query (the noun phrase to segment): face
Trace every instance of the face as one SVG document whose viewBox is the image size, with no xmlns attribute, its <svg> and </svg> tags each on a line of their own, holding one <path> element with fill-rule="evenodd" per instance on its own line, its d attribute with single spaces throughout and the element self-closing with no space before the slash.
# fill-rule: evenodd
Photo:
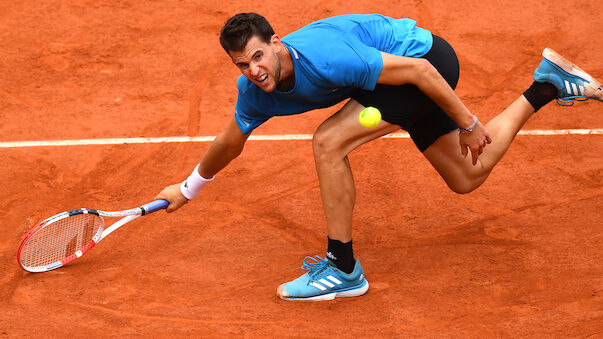
<svg viewBox="0 0 603 339">
<path fill-rule="evenodd" d="M 238 67 L 242 74 L 264 91 L 269 93 L 275 90 L 279 84 L 281 72 L 281 64 L 277 52 L 281 47 L 280 40 L 274 35 L 269 43 L 262 42 L 257 36 L 253 36 L 248 42 L 243 51 L 232 51 L 229 53 L 234 64 Z"/>
</svg>

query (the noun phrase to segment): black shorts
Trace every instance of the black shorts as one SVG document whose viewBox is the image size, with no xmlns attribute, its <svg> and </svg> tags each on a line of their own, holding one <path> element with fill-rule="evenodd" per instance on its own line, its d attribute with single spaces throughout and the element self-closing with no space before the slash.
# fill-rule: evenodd
<svg viewBox="0 0 603 339">
<path fill-rule="evenodd" d="M 436 104 L 415 86 L 410 84 L 395 86 L 378 84 L 373 91 L 360 90 L 354 93 L 351 97 L 366 107 L 371 106 L 378 108 L 381 112 L 383 120 L 400 126 L 407 131 L 418 149 L 422 152 L 435 142 L 439 137 L 459 128 L 457 124 Z M 453 48 L 443 39 L 433 34 L 433 45 L 429 52 L 421 57 L 428 60 L 434 66 L 453 89 L 457 86 L 459 75 L 459 63 Z"/>
</svg>

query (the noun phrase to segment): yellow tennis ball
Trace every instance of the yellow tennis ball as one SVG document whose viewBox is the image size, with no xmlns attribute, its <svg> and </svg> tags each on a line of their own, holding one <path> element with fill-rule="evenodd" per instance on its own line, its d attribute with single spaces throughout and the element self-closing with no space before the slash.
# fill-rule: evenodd
<svg viewBox="0 0 603 339">
<path fill-rule="evenodd" d="M 378 108 L 372 107 L 370 107 L 370 106 L 365 108 L 360 112 L 359 116 L 359 120 L 362 125 L 367 128 L 372 128 L 378 125 L 381 120 L 381 114 Z"/>
</svg>

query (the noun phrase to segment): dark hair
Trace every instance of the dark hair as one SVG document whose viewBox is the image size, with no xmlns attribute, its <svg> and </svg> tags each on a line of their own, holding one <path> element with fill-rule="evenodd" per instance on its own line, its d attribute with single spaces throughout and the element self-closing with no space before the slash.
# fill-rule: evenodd
<svg viewBox="0 0 603 339">
<path fill-rule="evenodd" d="M 255 13 L 239 13 L 227 20 L 220 33 L 220 42 L 222 46 L 227 53 L 231 51 L 242 51 L 245 47 L 247 43 L 253 36 L 257 36 L 262 42 L 269 43 L 271 38 L 274 34 L 274 30 L 263 16 Z"/>
</svg>

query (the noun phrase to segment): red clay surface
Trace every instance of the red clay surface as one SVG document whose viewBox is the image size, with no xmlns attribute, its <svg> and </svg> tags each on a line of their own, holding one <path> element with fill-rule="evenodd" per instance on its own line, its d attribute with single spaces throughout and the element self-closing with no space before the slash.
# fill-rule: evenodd
<svg viewBox="0 0 603 339">
<path fill-rule="evenodd" d="M 356 254 L 362 262 L 372 289 L 363 297 L 316 303 L 290 303 L 276 298 L 276 286 L 300 275 L 303 256 L 325 253 L 326 235 L 310 141 L 249 141 L 245 151 L 198 198 L 174 214 L 157 213 L 128 224 L 70 266 L 43 274 L 29 274 L 18 267 L 14 254 L 23 236 L 39 221 L 57 212 L 82 206 L 109 210 L 128 208 L 150 200 L 165 186 L 187 177 L 208 143 L 24 148 L 1 149 L 0 243 L 0 336 L 67 336 L 366 337 L 594 337 L 603 336 L 603 136 L 585 136 L 519 136 L 487 182 L 475 192 L 460 197 L 449 190 L 408 139 L 382 139 L 363 146 L 351 155 L 358 191 L 354 236 Z M 462 63 L 458 94 L 482 120 L 489 120 L 528 87 L 543 48 L 549 46 L 603 80 L 603 50 L 597 38 L 601 29 L 600 4 L 525 0 L 493 3 L 479 0 L 394 2 L 382 0 L 357 2 L 325 1 L 282 2 L 185 1 L 135 2 L 86 0 L 25 2 L 2 0 L 0 7 L 0 128 L 2 141 L 97 138 L 217 135 L 233 113 L 237 72 L 216 40 L 222 23 L 236 12 L 253 11 L 265 14 L 282 36 L 316 19 L 338 14 L 377 12 L 396 17 L 410 17 L 452 43 Z M 550 104 L 528 122 L 525 129 L 603 128 L 602 104 L 590 101 L 569 109 Z M 272 120 L 257 130 L 257 134 L 311 133 L 334 109 Z"/>
</svg>

